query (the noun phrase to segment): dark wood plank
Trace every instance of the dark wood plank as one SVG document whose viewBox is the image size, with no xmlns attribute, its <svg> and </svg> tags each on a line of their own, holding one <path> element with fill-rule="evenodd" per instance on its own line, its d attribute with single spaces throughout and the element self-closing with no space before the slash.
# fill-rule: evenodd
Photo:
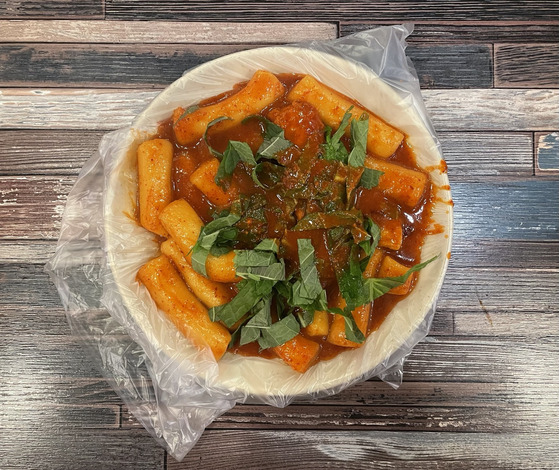
<svg viewBox="0 0 559 470">
<path fill-rule="evenodd" d="M 499 180 L 491 182 L 455 182 L 452 186 L 452 195 L 455 206 L 454 230 L 456 238 L 479 239 L 559 240 L 558 220 L 555 213 L 546 209 L 551 205 L 556 208 L 559 196 L 559 180 L 553 179 L 534 178 L 527 180 Z M 0 239 L 57 239 L 66 198 L 75 180 L 74 176 L 62 176 L 58 177 L 42 176 L 16 177 L 0 177 L 0 216 L 3 222 L 0 228 Z M 33 220 L 33 224 L 29 226 L 29 220 Z"/>
<path fill-rule="evenodd" d="M 519 24 L 508 22 L 485 23 L 481 24 L 474 21 L 455 24 L 445 21 L 446 22 L 415 23 L 413 33 L 405 40 L 411 44 L 428 42 L 448 44 L 453 43 L 465 44 L 472 43 L 478 44 L 499 43 L 546 43 L 559 41 L 559 29 L 557 24 L 541 24 L 526 22 Z M 340 24 L 340 35 L 344 36 L 377 27 L 380 23 L 368 22 L 359 22 L 349 23 L 342 18 Z"/>
<path fill-rule="evenodd" d="M 0 18 L 5 19 L 35 18 L 78 19 L 82 18 L 93 19 L 104 19 L 104 0 L 51 0 L 38 2 L 30 0 L 21 1 L 13 0 L 5 0 L 0 5 Z"/>
<path fill-rule="evenodd" d="M 167 463 L 169 470 L 232 468 L 268 470 L 280 468 L 290 470 L 305 468 L 342 469 L 350 470 L 365 469 L 383 469 L 424 470 L 436 468 L 448 468 L 463 470 L 475 468 L 494 469 L 550 469 L 554 467 L 559 455 L 556 436 L 536 433 L 529 438 L 524 434 L 454 433 L 389 432 L 375 431 L 337 431 L 329 432 L 295 431 L 226 431 L 210 430 L 204 434 L 199 442 L 181 464 L 170 458 Z"/>
<path fill-rule="evenodd" d="M 427 44 L 423 45 L 411 45 L 407 48 L 406 53 L 412 61 L 417 73 L 422 88 L 490 88 L 493 84 L 493 76 L 492 47 L 485 44 L 477 45 L 438 45 Z"/>
<path fill-rule="evenodd" d="M 262 44 L 278 44 L 298 41 L 335 39 L 338 32 L 337 23 L 252 23 L 248 29 L 245 23 L 154 21 L 124 21 L 36 20 L 0 20 L 1 42 L 35 43 L 39 42 L 60 43 L 123 44 L 160 44 L 165 43 L 180 44 L 245 44 L 249 43 Z"/>
<path fill-rule="evenodd" d="M 535 133 L 535 171 L 538 176 L 551 175 L 555 175 L 559 174 L 559 132 L 548 132 L 544 133 Z"/>
<path fill-rule="evenodd" d="M 4 44 L 0 46 L 0 61 L 11 64 L 0 72 L 0 86 L 35 86 L 42 84 L 49 86 L 112 87 L 165 86 L 180 78 L 184 71 L 223 55 L 255 47 L 256 45 L 99 45 L 92 47 L 88 45 L 56 44 L 35 44 L 31 45 Z"/>
<path fill-rule="evenodd" d="M 158 92 L 152 90 L 76 89 L 4 89 L 2 93 L 3 104 L 0 108 L 0 129 L 69 129 L 110 130 L 129 125 L 136 115 L 145 108 Z M 426 106 L 438 131 L 500 131 L 504 132 L 523 131 L 551 131 L 559 129 L 559 90 L 530 90 L 512 89 L 430 90 L 422 91 Z"/>
<path fill-rule="evenodd" d="M 99 405 L 65 406 L 55 405 L 51 403 L 31 402 L 22 399 L 25 395 L 18 400 L 3 400 L 4 406 L 0 410 L 0 417 L 2 421 L 3 429 L 30 426 L 35 421 L 40 421 L 53 427 L 89 429 L 108 429 L 120 427 L 120 405 Z M 10 392 L 15 395 L 18 387 L 11 387 Z"/>
<path fill-rule="evenodd" d="M 0 175 L 22 176 L 27 175 L 76 175 L 85 162 L 96 150 L 103 134 L 101 131 L 85 131 L 31 130 L 29 131 L 0 131 Z M 531 133 L 440 132 L 439 136 L 452 180 L 478 178 L 482 176 L 530 176 L 533 172 L 533 139 Z"/>
<path fill-rule="evenodd" d="M 167 85 L 181 76 L 184 71 L 223 55 L 258 46 L 253 43 L 249 45 L 166 45 L 162 44 L 138 45 L 96 45 L 93 49 L 90 45 L 63 44 L 0 44 L 0 60 L 11 65 L 0 70 L 0 86 L 62 86 L 115 87 L 160 86 Z M 421 85 L 426 88 L 488 88 L 492 86 L 492 49 L 485 45 L 427 45 L 408 47 L 408 54 L 416 66 Z M 104 73 L 98 74 L 101 66 Z"/>
<path fill-rule="evenodd" d="M 559 88 L 559 44 L 553 43 L 549 44 L 495 44 L 495 87 L 550 88 Z"/>
<path fill-rule="evenodd" d="M 323 21 L 330 20 L 361 21 L 365 18 L 373 18 L 377 21 L 390 21 L 395 22 L 437 20 L 447 22 L 466 20 L 487 21 L 526 20 L 547 22 L 559 19 L 559 15 L 553 3 L 542 1 L 501 1 L 491 8 L 478 2 L 453 0 L 449 2 L 436 1 L 428 2 L 398 0 L 390 2 L 377 2 L 370 4 L 352 0 L 320 2 L 309 0 L 294 3 L 275 0 L 263 3 L 245 2 L 241 0 L 228 1 L 226 5 L 218 1 L 192 1 L 184 2 L 177 0 L 154 1 L 136 0 L 106 0 L 106 18 L 111 19 L 171 19 L 207 21 L 213 19 L 224 21 L 261 21 L 263 17 L 273 21 Z"/>
<path fill-rule="evenodd" d="M 82 428 L 79 424 L 73 425 L 69 423 L 51 426 L 47 415 L 45 418 L 15 423 L 5 427 L 0 435 L 0 467 L 14 469 L 40 468 L 46 470 L 57 470 L 61 468 L 84 469 L 111 469 L 118 470 L 131 467 L 136 469 L 163 470 L 165 458 L 164 451 L 145 430 L 124 431 L 120 429 L 94 429 Z"/>
</svg>

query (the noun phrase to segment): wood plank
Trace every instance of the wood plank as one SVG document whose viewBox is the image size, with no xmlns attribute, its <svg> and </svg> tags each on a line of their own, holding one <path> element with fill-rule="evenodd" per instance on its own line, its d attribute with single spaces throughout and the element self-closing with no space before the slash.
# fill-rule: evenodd
<svg viewBox="0 0 559 470">
<path fill-rule="evenodd" d="M 140 86 L 157 87 L 166 86 L 182 76 L 184 71 L 224 55 L 256 47 L 255 45 L 160 45 L 156 44 L 142 45 L 103 45 L 42 44 L 23 45 L 15 44 L 1 44 L 0 49 L 0 59 L 11 67 L 4 67 L 0 73 L 0 86 L 43 86 L 42 82 L 47 86 L 110 87 L 136 87 Z"/>
<path fill-rule="evenodd" d="M 294 405 L 281 409 L 263 405 L 238 405 L 216 419 L 207 429 L 262 429 L 309 430 L 314 429 L 335 431 L 340 429 L 351 430 L 405 431 L 476 432 L 498 432 L 505 433 L 538 431 L 551 433 L 555 430 L 553 417 L 559 417 L 555 409 L 553 400 L 547 399 L 545 403 L 525 405 L 511 404 L 503 407 L 497 400 L 483 408 L 461 405 L 457 407 L 405 407 L 394 403 L 388 406 L 322 405 L 318 402 L 312 405 Z M 124 407 L 122 422 L 124 428 L 138 428 L 142 426 L 128 410 Z"/>
<path fill-rule="evenodd" d="M 88 131 L 30 130 L 28 131 L 0 131 L 0 175 L 22 176 L 27 175 L 76 175 L 85 162 L 96 150 L 103 134 L 101 131 Z M 452 180 L 477 178 L 481 176 L 530 176 L 533 172 L 533 162 L 532 158 L 533 140 L 531 133 L 477 132 L 441 132 L 439 136 L 442 146 L 444 156 L 449 166 L 449 172 Z"/>
<path fill-rule="evenodd" d="M 559 270 L 535 270 L 523 268 L 516 270 L 489 268 L 480 268 L 458 269 L 454 268 L 451 261 L 437 304 L 438 309 L 456 312 L 455 318 L 462 313 L 467 312 L 482 313 L 486 315 L 490 324 L 491 318 L 502 313 L 508 314 L 518 311 L 551 314 L 558 308 L 557 297 L 559 290 Z M 559 335 L 559 331 L 550 330 L 549 335 Z"/>
<path fill-rule="evenodd" d="M 0 175 L 77 175 L 87 159 L 91 157 L 97 149 L 103 133 L 99 131 L 83 131 L 79 130 L 69 131 L 53 131 L 34 130 L 30 131 L 0 131 L 0 153 L 3 157 L 0 161 Z"/>
<path fill-rule="evenodd" d="M 482 182 L 454 182 L 452 186 L 452 197 L 455 204 L 454 211 L 454 238 L 459 239 L 504 239 L 534 241 L 559 240 L 559 221 L 555 212 L 547 210 L 548 206 L 557 207 L 559 195 L 559 179 L 538 178 L 526 180 L 505 180 Z M 58 238 L 62 214 L 67 196 L 75 180 L 74 176 L 39 176 L 17 177 L 5 176 L 0 178 L 0 216 L 4 222 L 0 226 L 0 239 L 9 240 L 18 239 L 33 240 Z M 29 226 L 29 220 L 33 220 L 33 224 Z"/>
<path fill-rule="evenodd" d="M 559 336 L 559 323 L 558 304 L 557 300 L 544 312 L 533 312 L 528 315 L 518 314 L 505 315 L 495 314 L 490 314 L 490 309 L 481 304 L 483 312 L 475 313 L 468 313 L 464 312 L 455 314 L 454 332 L 456 335 L 483 336 L 530 336 L 536 338 L 540 337 Z M 559 290 L 559 283 L 555 287 L 555 291 Z"/>
<path fill-rule="evenodd" d="M 23 18 L 69 18 L 78 19 L 82 18 L 87 19 L 104 19 L 104 0 L 51 0 L 38 2 L 30 1 L 7 0 L 0 3 L 0 18 L 6 19 Z"/>
<path fill-rule="evenodd" d="M 45 89 L 35 90 L 7 88 L 0 90 L 0 129 L 69 129 L 110 130 L 129 125 L 134 118 L 159 92 L 151 90 L 140 90 L 88 89 L 84 90 L 62 89 Z M 457 90 L 426 90 L 422 92 L 426 106 L 438 131 L 498 131 L 502 132 L 521 131 L 547 131 L 559 129 L 559 90 L 485 89 Z"/>
<path fill-rule="evenodd" d="M 92 408 L 108 406 L 121 407 L 122 400 L 103 378 L 60 377 L 53 373 L 50 377 L 43 377 L 38 388 L 37 381 L 32 374 L 22 373 L 17 381 L 17 385 L 4 383 L 0 384 L 0 389 L 2 389 L 4 406 L 14 406 L 18 403 L 23 403 L 30 408 L 37 408 L 45 404 L 60 406 L 88 406 Z"/>
<path fill-rule="evenodd" d="M 554 5 L 544 1 L 513 1 L 501 2 L 491 9 L 476 1 L 439 1 L 427 2 L 398 0 L 390 2 L 377 2 L 370 4 L 353 0 L 317 2 L 312 0 L 306 0 L 294 3 L 275 0 L 259 3 L 248 3 L 241 0 L 228 1 L 226 7 L 218 1 L 195 1 L 183 2 L 179 0 L 154 1 L 138 0 L 106 0 L 106 18 L 111 19 L 162 19 L 207 21 L 213 19 L 224 21 L 261 21 L 263 17 L 276 21 L 323 21 L 332 20 L 361 21 L 365 18 L 373 18 L 377 21 L 390 21 L 395 22 L 437 20 L 447 22 L 465 20 L 488 21 L 525 21 L 528 17 L 532 22 L 540 21 L 547 22 L 559 19 L 559 15 Z"/>
<path fill-rule="evenodd" d="M 92 406 L 88 405 L 76 406 L 63 406 L 37 402 L 33 403 L 22 400 L 23 397 L 18 400 L 3 400 L 3 406 L 0 410 L 0 418 L 2 422 L 3 429 L 25 427 L 32 427 L 34 422 L 40 421 L 53 427 L 71 427 L 83 429 L 108 429 L 120 427 L 120 405 L 102 405 Z M 17 393 L 18 386 L 9 388 L 11 394 Z M 41 385 L 36 383 L 36 387 Z"/>
<path fill-rule="evenodd" d="M 340 431 L 324 432 L 302 431 L 236 431 L 208 430 L 181 464 L 169 457 L 167 464 L 168 470 L 182 470 L 194 468 L 201 470 L 212 470 L 218 468 L 240 468 L 266 470 L 279 468 L 290 470 L 305 468 L 338 469 L 374 469 L 431 470 L 435 468 L 448 468 L 463 470 L 475 468 L 492 469 L 510 469 L 514 468 L 531 469 L 553 468 L 559 457 L 556 435 L 534 433 L 529 439 L 525 434 L 391 432 L 387 431 Z"/>
<path fill-rule="evenodd" d="M 559 88 L 559 44 L 553 43 L 549 44 L 495 44 L 495 87 L 532 88 Z"/>
<path fill-rule="evenodd" d="M 457 238 L 455 237 L 452 242 L 451 264 L 455 269 L 466 269 L 474 267 L 481 268 L 496 267 L 514 269 L 524 269 L 528 267 L 534 270 L 559 270 L 559 242 L 542 240 L 537 241 L 488 239 L 478 239 L 474 241 L 465 237 Z"/>
<path fill-rule="evenodd" d="M 465 238 L 470 240 L 475 239 L 508 239 L 537 240 L 559 240 L 559 220 L 556 212 L 547 208 L 559 205 L 559 180 L 546 180 L 542 185 L 535 179 L 529 180 L 502 180 L 465 183 L 457 182 L 452 184 L 452 198 L 454 202 L 454 235 L 456 239 Z"/>
<path fill-rule="evenodd" d="M 448 163 L 450 181 L 463 180 L 475 180 L 482 176 L 531 176 L 533 172 L 533 138 L 531 133 L 477 132 L 440 132 L 439 137 L 444 158 Z"/>
<path fill-rule="evenodd" d="M 415 68 L 422 88 L 491 88 L 493 84 L 493 74 L 492 47 L 485 44 L 475 45 L 416 44 L 412 44 L 406 49 L 406 53 L 412 61 Z"/>
<path fill-rule="evenodd" d="M 41 470 L 58 470 L 62 468 L 77 469 L 97 469 L 118 470 L 129 467 L 140 470 L 164 470 L 165 452 L 145 430 L 124 431 L 120 429 L 91 429 L 83 428 L 79 425 L 63 424 L 53 427 L 47 419 L 37 419 L 27 423 L 17 423 L 4 427 L 0 437 L 0 467 L 14 469 L 36 468 L 39 460 Z"/>
<path fill-rule="evenodd" d="M 334 23 L 315 22 L 297 23 L 290 22 L 276 23 L 251 23 L 249 28 L 244 22 L 222 22 L 126 21 L 34 20 L 0 20 L 1 43 L 15 42 L 19 43 L 38 42 L 58 43 L 135 44 L 203 44 L 278 44 L 312 40 L 321 40 L 336 39 L 338 26 Z"/>
<path fill-rule="evenodd" d="M 535 142 L 535 171 L 537 176 L 550 175 L 555 175 L 559 174 L 559 132 L 546 132 L 542 133 L 536 133 L 534 138 Z"/>
<path fill-rule="evenodd" d="M 520 24 L 508 22 L 482 23 L 475 21 L 456 24 L 448 21 L 443 22 L 415 23 L 413 33 L 405 40 L 410 44 L 427 42 L 434 43 L 484 44 L 500 42 L 515 43 L 546 43 L 559 41 L 559 29 L 556 24 L 540 24 L 527 21 Z M 374 28 L 382 24 L 378 22 L 346 22 L 343 17 L 340 26 L 340 35 L 343 36 Z"/>
<path fill-rule="evenodd" d="M 78 44 L 0 44 L 0 60 L 11 65 L 0 70 L 0 86 L 20 87 L 47 86 L 113 87 L 164 86 L 179 78 L 185 70 L 227 54 L 260 46 L 253 41 L 249 44 L 236 45 L 192 44 L 103 44 L 94 46 Z M 486 45 L 427 45 L 408 47 L 408 53 L 416 67 L 423 88 L 488 88 L 492 86 L 492 48 Z M 104 73 L 98 73 L 101 66 Z"/>
</svg>

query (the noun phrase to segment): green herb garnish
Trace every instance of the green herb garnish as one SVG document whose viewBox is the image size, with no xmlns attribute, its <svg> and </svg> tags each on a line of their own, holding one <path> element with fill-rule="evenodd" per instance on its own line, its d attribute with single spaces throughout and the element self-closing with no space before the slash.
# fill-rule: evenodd
<svg viewBox="0 0 559 470">
<path fill-rule="evenodd" d="M 240 220 L 239 216 L 235 214 L 229 213 L 210 222 L 204 226 L 200 232 L 198 239 L 192 250 L 192 254 L 191 261 L 193 269 L 199 273 L 205 276 L 207 275 L 205 266 L 206 260 L 210 253 L 215 254 L 215 250 L 227 249 L 226 253 L 231 250 L 231 243 L 236 238 L 237 230 L 233 225 Z"/>
<path fill-rule="evenodd" d="M 352 149 L 349 154 L 347 162 L 350 166 L 357 167 L 363 167 L 365 162 L 367 142 L 368 127 L 369 117 L 364 113 L 358 120 L 354 119 L 351 122 L 351 133 Z"/>
<path fill-rule="evenodd" d="M 368 168 L 364 168 L 361 178 L 359 182 L 359 185 L 367 189 L 371 189 L 374 187 L 378 186 L 380 177 L 385 173 L 383 171 Z"/>
</svg>

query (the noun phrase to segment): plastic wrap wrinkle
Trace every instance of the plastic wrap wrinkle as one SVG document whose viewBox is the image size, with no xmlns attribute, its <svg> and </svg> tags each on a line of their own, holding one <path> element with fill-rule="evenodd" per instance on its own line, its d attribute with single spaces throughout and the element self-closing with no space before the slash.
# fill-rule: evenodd
<svg viewBox="0 0 559 470">
<path fill-rule="evenodd" d="M 428 333 L 447 262 L 446 255 L 422 271 L 419 283 L 435 285 L 403 300 L 398 306 L 398 315 L 390 315 L 377 332 L 373 332 L 363 347 L 343 353 L 335 359 L 320 363 L 301 376 L 279 361 L 226 354 L 218 365 L 209 351 L 196 349 L 171 323 L 135 279 L 138 268 L 159 251 L 154 236 L 135 224 L 121 208 L 135 205 L 135 168 L 132 157 L 139 142 L 153 131 L 156 124 L 169 116 L 174 106 L 189 105 L 228 89 L 261 68 L 277 73 L 287 71 L 310 73 L 339 91 L 356 99 L 382 117 L 382 100 L 399 105 L 398 122 L 392 123 L 407 133 L 414 148 L 418 149 L 418 164 L 425 165 L 441 158 L 440 146 L 423 104 L 416 74 L 405 54 L 405 39 L 412 31 L 411 25 L 375 28 L 330 42 L 314 42 L 286 47 L 246 51 L 221 58 L 186 72 L 184 76 L 159 95 L 131 127 L 108 133 L 101 141 L 98 152 L 85 164 L 67 200 L 57 250 L 46 267 L 59 292 L 73 334 L 81 336 L 102 373 L 137 419 L 174 458 L 181 460 L 193 446 L 210 423 L 237 403 L 249 401 L 284 407 L 296 398 L 313 399 L 337 393 L 354 383 L 376 376 L 395 387 L 402 382 L 404 360 L 415 345 Z M 447 220 L 444 244 L 440 236 L 426 244 L 424 251 L 431 252 L 450 246 L 452 209 L 446 206 L 446 212 L 437 207 L 434 216 Z M 431 175 L 436 185 L 448 184 L 447 178 L 432 171 Z M 375 88 L 376 101 L 368 103 L 369 89 L 365 85 Z M 373 356 L 380 358 L 370 367 Z M 426 307 L 418 314 L 418 305 Z M 450 199 L 449 191 L 442 195 Z"/>
</svg>

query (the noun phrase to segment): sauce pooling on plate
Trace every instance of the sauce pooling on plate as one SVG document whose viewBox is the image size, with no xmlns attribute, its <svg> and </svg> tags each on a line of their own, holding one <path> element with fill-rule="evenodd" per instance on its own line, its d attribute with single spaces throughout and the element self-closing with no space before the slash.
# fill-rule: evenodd
<svg viewBox="0 0 559 470">
<path fill-rule="evenodd" d="M 430 176 L 416 165 L 415 156 L 404 134 L 353 101 L 306 75 L 280 74 L 259 71 L 247 82 L 238 84 L 230 91 L 190 107 L 176 108 L 172 117 L 160 125 L 157 135 L 140 146 L 138 153 L 140 218 L 142 225 L 162 237 L 161 256 L 141 267 L 138 278 L 147 287 L 155 301 L 181 331 L 200 347 L 209 346 L 217 360 L 228 350 L 238 354 L 280 358 L 300 373 L 320 360 L 327 360 L 349 348 L 360 347 L 371 332 L 377 329 L 396 303 L 412 291 L 418 274 L 422 246 L 430 222 L 432 195 Z"/>
</svg>

